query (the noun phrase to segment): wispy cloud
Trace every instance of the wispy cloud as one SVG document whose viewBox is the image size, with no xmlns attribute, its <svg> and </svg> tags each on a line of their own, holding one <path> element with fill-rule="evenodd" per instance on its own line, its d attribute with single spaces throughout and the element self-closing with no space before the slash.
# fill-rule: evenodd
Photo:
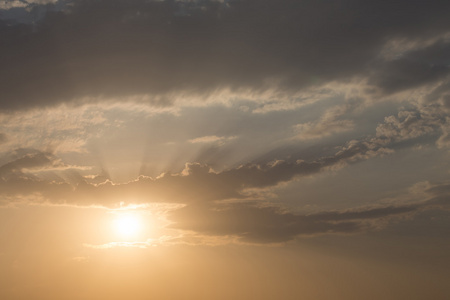
<svg viewBox="0 0 450 300">
<path fill-rule="evenodd" d="M 210 136 L 206 136 L 200 137 L 193 139 L 189 140 L 190 143 L 196 144 L 213 143 L 222 144 L 226 143 L 226 142 L 237 138 L 236 136 L 226 137 L 219 137 L 217 136 L 214 135 Z"/>
</svg>

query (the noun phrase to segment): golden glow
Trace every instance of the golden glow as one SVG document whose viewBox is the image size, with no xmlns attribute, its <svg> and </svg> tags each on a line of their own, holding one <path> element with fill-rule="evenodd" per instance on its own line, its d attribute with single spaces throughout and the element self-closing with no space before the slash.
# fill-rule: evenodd
<svg viewBox="0 0 450 300">
<path fill-rule="evenodd" d="M 142 223 L 139 215 L 130 213 L 125 213 L 127 214 L 122 214 L 118 215 L 116 219 L 114 221 L 114 227 L 115 231 L 120 237 L 125 238 L 134 238 L 138 236 L 142 229 Z"/>
</svg>

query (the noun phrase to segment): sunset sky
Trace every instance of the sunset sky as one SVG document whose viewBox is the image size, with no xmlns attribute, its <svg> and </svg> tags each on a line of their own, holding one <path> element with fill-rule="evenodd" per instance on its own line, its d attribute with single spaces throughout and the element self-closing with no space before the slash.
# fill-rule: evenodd
<svg viewBox="0 0 450 300">
<path fill-rule="evenodd" d="M 450 1 L 444 0 L 69 0 L 0 0 L 0 300 L 180 299 L 397 300 L 431 299 L 450 299 L 450 39 Z"/>
</svg>

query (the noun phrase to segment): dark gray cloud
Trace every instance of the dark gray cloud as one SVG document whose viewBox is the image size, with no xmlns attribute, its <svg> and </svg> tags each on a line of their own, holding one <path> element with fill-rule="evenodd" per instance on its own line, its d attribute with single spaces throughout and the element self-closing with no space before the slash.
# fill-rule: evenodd
<svg viewBox="0 0 450 300">
<path fill-rule="evenodd" d="M 395 59 L 384 62 L 379 61 L 373 64 L 380 64 L 373 66 L 373 74 L 370 79 L 371 83 L 381 88 L 386 93 L 391 93 L 411 88 L 415 88 L 440 79 L 444 78 L 450 74 L 450 42 L 441 40 L 434 44 L 423 49 L 408 52 Z"/>
<path fill-rule="evenodd" d="M 0 144 L 4 143 L 9 140 L 8 139 L 8 138 L 6 134 L 4 133 L 0 133 Z"/>
<path fill-rule="evenodd" d="M 307 236 L 323 234 L 352 234 L 359 233 L 369 230 L 376 230 L 385 226 L 388 221 L 404 216 L 417 214 L 422 211 L 436 207 L 437 202 L 433 199 L 428 201 L 417 204 L 379 207 L 345 211 L 333 211 L 304 215 L 294 214 L 273 206 L 259 206 L 253 203 L 240 203 L 216 205 L 206 204 L 189 205 L 171 213 L 169 218 L 175 223 L 170 227 L 187 230 L 206 235 L 219 236 L 235 236 L 244 242 L 265 243 L 277 243 L 290 241 L 299 236 Z M 440 204 L 448 206 L 450 197 L 442 195 Z"/>
<path fill-rule="evenodd" d="M 298 235 L 308 235 L 324 233 L 350 233 L 361 230 L 361 225 L 355 222 L 347 221 L 336 223 L 329 222 L 313 216 L 302 216 L 280 211 L 280 209 L 275 207 L 261 207 L 251 204 L 235 204 L 222 207 L 205 205 L 190 205 L 186 207 L 175 211 L 170 214 L 170 219 L 176 223 L 170 227 L 179 229 L 195 231 L 197 233 L 209 235 L 237 236 L 245 241 L 261 243 L 268 243 L 285 242 L 291 240 Z"/>
<path fill-rule="evenodd" d="M 438 184 L 432 185 L 424 191 L 432 197 L 429 201 L 430 204 L 440 207 L 442 207 L 448 210 L 450 209 L 449 205 L 450 203 L 450 183 L 446 182 Z"/>
<path fill-rule="evenodd" d="M 446 32 L 450 29 L 448 14 L 450 3 L 442 0 L 422 1 L 360 1 L 352 0 L 332 1 L 250 0 L 218 2 L 212 1 L 181 2 L 169 1 L 140 1 L 102 0 L 98 1 L 75 1 L 68 11 L 48 9 L 47 15 L 36 25 L 20 24 L 16 25 L 0 24 L 1 45 L 0 50 L 0 109 L 14 109 L 53 104 L 87 96 L 108 98 L 144 94 L 151 94 L 155 105 L 168 105 L 172 101 L 168 95 L 175 93 L 194 93 L 203 95 L 222 88 L 258 90 L 274 88 L 287 92 L 300 89 L 305 86 L 364 75 L 379 58 L 379 53 L 388 41 L 394 39 L 423 39 Z M 449 72 L 443 63 L 448 57 L 445 51 L 449 44 L 441 44 L 419 52 L 415 52 L 413 61 L 407 57 L 384 65 L 372 81 L 387 91 L 395 91 L 441 78 Z M 437 63 L 434 54 L 441 55 Z M 389 79 L 382 76 L 387 73 L 391 74 Z"/>
<path fill-rule="evenodd" d="M 353 234 L 373 230 L 379 230 L 385 228 L 389 223 L 397 221 L 403 218 L 412 218 L 426 211 L 435 209 L 450 210 L 450 186 L 448 182 L 436 184 L 428 184 L 421 189 L 414 192 L 414 197 L 420 194 L 421 200 L 404 204 L 379 205 L 375 207 L 367 207 L 349 210 L 331 211 L 308 214 L 297 214 L 284 210 L 279 207 L 263 205 L 254 202 L 203 204 L 192 204 L 171 213 L 169 218 L 175 223 L 171 226 L 178 229 L 187 230 L 206 235 L 219 236 L 235 236 L 244 242 L 263 243 L 277 243 L 290 241 L 299 236 L 307 236 L 325 234 Z"/>
</svg>

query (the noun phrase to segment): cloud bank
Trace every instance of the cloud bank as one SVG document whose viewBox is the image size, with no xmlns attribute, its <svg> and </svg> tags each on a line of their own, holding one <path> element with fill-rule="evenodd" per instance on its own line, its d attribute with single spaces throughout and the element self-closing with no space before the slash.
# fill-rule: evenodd
<svg viewBox="0 0 450 300">
<path fill-rule="evenodd" d="M 175 100 L 192 94 L 202 98 L 221 89 L 259 93 L 272 89 L 289 95 L 304 88 L 334 81 L 344 82 L 354 78 L 366 78 L 370 85 L 385 93 L 397 92 L 447 78 L 449 71 L 449 41 L 441 37 L 429 46 L 430 33 L 435 37 L 444 36 L 449 30 L 450 22 L 446 13 L 450 7 L 447 1 L 388 1 L 366 2 L 347 0 L 331 2 L 327 1 L 251 0 L 217 2 L 212 1 L 107 1 L 73 1 L 63 9 L 50 8 L 53 4 L 46 4 L 47 12 L 38 23 L 9 25 L 5 20 L 0 26 L 0 34 L 2 38 L 0 82 L 0 109 L 7 110 L 52 105 L 67 101 L 87 99 L 116 99 L 139 95 L 149 95 L 146 101 L 157 106 L 172 105 Z M 393 59 L 386 59 L 381 55 L 391 41 L 413 41 L 418 46 L 396 54 Z"/>
</svg>

